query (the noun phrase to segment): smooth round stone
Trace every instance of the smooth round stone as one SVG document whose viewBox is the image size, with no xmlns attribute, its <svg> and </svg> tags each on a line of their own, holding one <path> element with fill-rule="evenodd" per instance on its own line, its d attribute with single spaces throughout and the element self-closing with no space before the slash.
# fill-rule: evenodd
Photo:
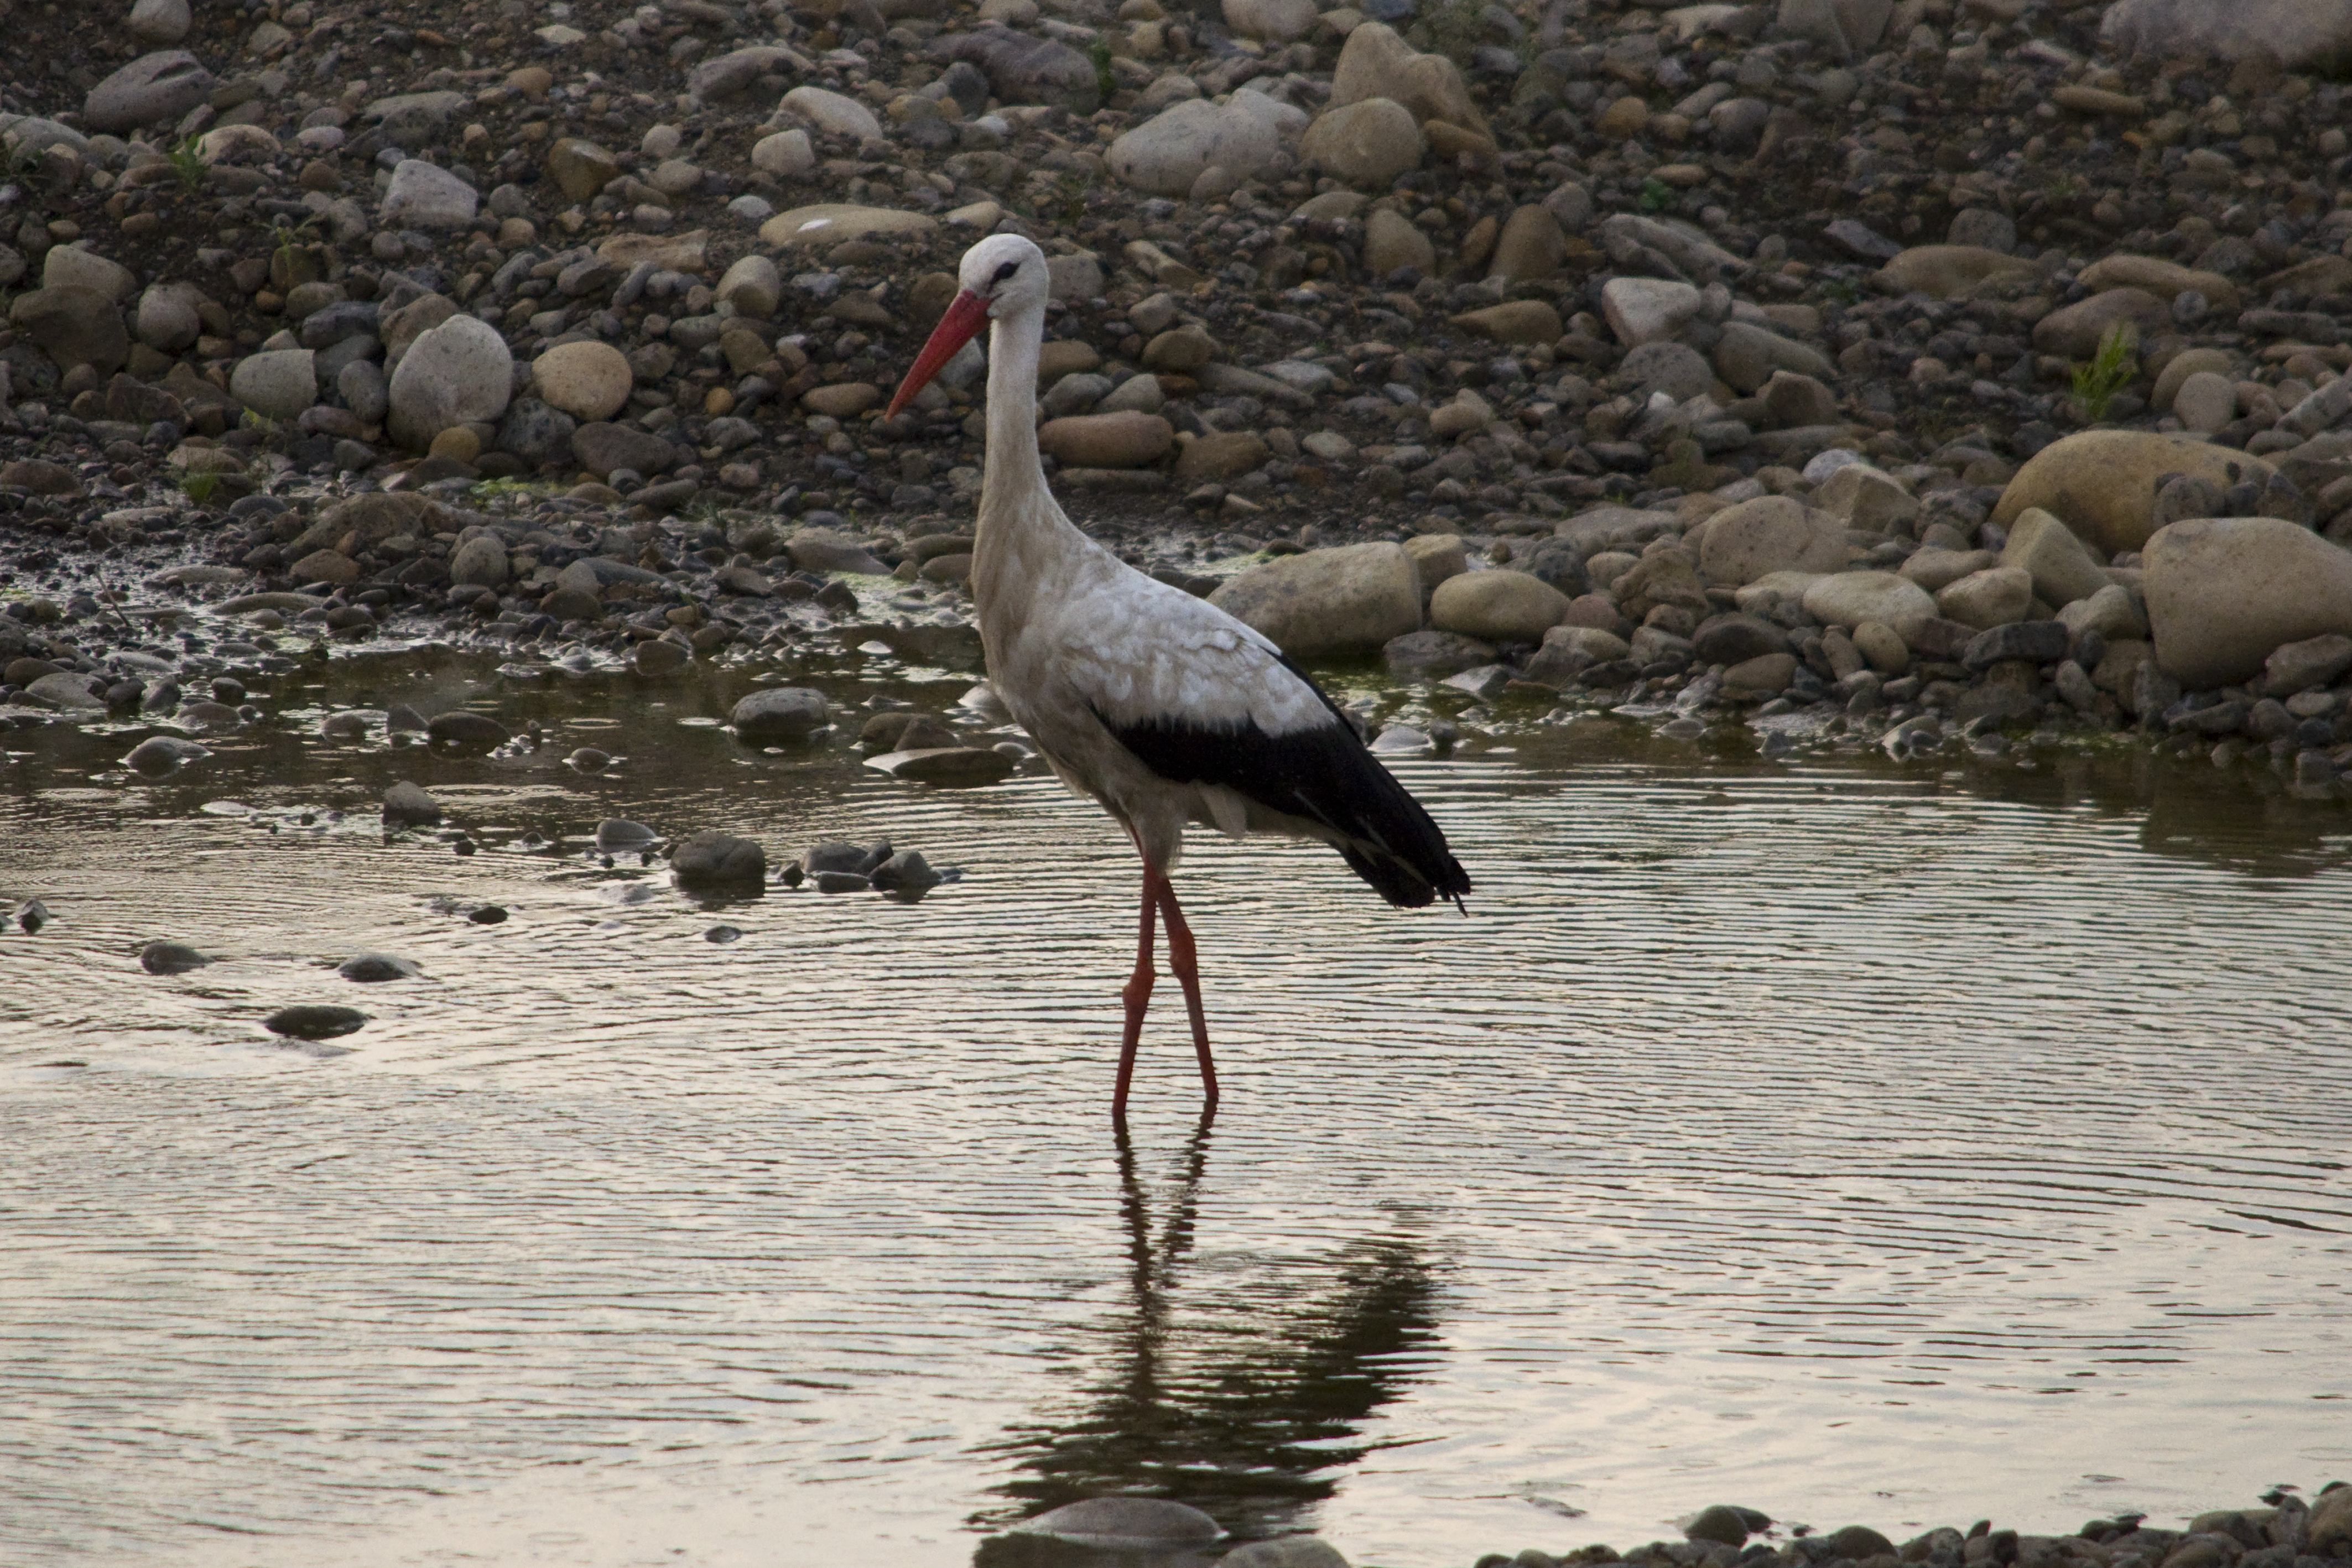
<svg viewBox="0 0 2352 1568">
<path fill-rule="evenodd" d="M 187 972 L 207 965 L 211 960 L 187 945 L 165 941 L 155 941 L 146 945 L 139 953 L 139 961 L 143 970 L 151 975 L 171 975 Z"/>
<path fill-rule="evenodd" d="M 330 740 L 347 742 L 364 740 L 368 735 L 370 725 L 366 716 L 354 712 L 343 712 L 328 716 L 320 724 L 321 736 Z"/>
<path fill-rule="evenodd" d="M 414 962 L 383 954 L 361 954 L 346 960 L 338 967 L 338 973 L 345 979 L 358 983 L 378 983 L 415 977 L 421 972 Z"/>
<path fill-rule="evenodd" d="M 607 853 L 640 850 L 656 841 L 659 836 L 655 830 L 645 824 L 629 820 L 614 818 L 599 821 L 595 840 L 597 849 Z"/>
<path fill-rule="evenodd" d="M 583 773 L 600 773 L 613 762 L 610 754 L 594 747 L 580 747 L 572 753 L 566 759 L 568 765 Z"/>
<path fill-rule="evenodd" d="M 213 755 L 208 749 L 194 742 L 169 737 L 156 736 L 141 742 L 125 758 L 125 763 L 135 771 L 149 777 L 161 777 L 175 771 L 185 764 Z"/>
<path fill-rule="evenodd" d="M 1114 1548 L 1138 1548 L 1202 1544 L 1220 1539 L 1224 1532 L 1213 1519 L 1201 1511 L 1169 1500 L 1126 1497 L 1088 1499 L 1055 1509 L 1017 1527 L 1025 1533 L 1047 1535 L 1083 1545 Z"/>
<path fill-rule="evenodd" d="M 511 733 L 502 725 L 487 716 L 462 709 L 435 715 L 428 722 L 427 730 L 429 740 L 437 747 L 459 750 L 488 750 L 511 740 Z"/>
<path fill-rule="evenodd" d="M 1015 762 L 992 748 L 952 747 L 894 752 L 868 759 L 866 765 L 903 780 L 941 787 L 976 787 L 999 782 L 1015 771 Z"/>
<path fill-rule="evenodd" d="M 324 1040 L 354 1032 L 369 1021 L 368 1015 L 351 1008 L 331 1005 L 300 1004 L 277 1009 L 263 1019 L 264 1027 L 278 1035 L 307 1040 Z"/>
</svg>

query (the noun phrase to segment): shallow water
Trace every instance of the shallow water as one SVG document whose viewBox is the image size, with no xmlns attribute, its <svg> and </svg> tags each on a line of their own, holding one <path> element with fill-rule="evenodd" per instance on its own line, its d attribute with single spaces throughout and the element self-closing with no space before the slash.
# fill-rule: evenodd
<svg viewBox="0 0 2352 1568">
<path fill-rule="evenodd" d="M 1981 1516 L 2045 1530 L 2132 1508 L 2165 1520 L 2352 1470 L 2352 1101 L 2340 928 L 2352 878 L 2345 815 L 2194 764 L 2119 756 L 1896 769 L 1871 754 L 1773 766 L 1738 747 L 1674 747 L 1607 720 L 1507 726 L 1451 760 L 1400 763 L 1478 879 L 1470 915 L 1385 910 L 1326 851 L 1197 840 L 1180 881 L 1202 946 L 1226 1103 L 1206 1132 L 1172 986 L 1148 1035 L 1130 1154 L 1106 1124 L 1135 869 L 1110 825 L 1045 779 L 937 793 L 880 779 L 845 751 L 756 753 L 709 724 L 749 681 L 652 688 L 621 676 L 503 681 L 484 663 L 452 656 L 300 669 L 258 684 L 283 718 L 160 784 L 114 766 L 140 733 L 11 735 L 0 781 L 0 897 L 42 896 L 56 923 L 0 938 L 0 1555 L 9 1563 L 923 1564 L 1013 1561 L 1001 1527 L 1074 1497 L 1142 1489 L 1197 1502 L 1242 1536 L 1313 1527 L 1360 1562 L 1438 1568 L 1494 1550 L 1654 1539 L 1710 1500 L 1895 1533 Z M 714 907 L 678 895 L 663 871 L 583 854 L 598 817 L 751 834 L 780 862 L 819 836 L 886 837 L 967 873 L 916 905 L 793 892 Z M 488 697 L 550 727 L 537 753 L 466 759 L 303 738 L 328 706 Z M 381 834 L 372 805 L 394 777 L 425 782 L 482 847 Z M 338 1042 L 289 1047 L 257 1020 L 296 1000 L 357 1005 L 373 1021 Z M 188 941 L 220 960 L 184 977 L 147 977 L 132 956 L 157 936 Z M 420 978 L 355 986 L 331 966 L 362 950 L 415 959 Z M 625 758 L 601 778 L 557 760 L 584 743 Z"/>
</svg>

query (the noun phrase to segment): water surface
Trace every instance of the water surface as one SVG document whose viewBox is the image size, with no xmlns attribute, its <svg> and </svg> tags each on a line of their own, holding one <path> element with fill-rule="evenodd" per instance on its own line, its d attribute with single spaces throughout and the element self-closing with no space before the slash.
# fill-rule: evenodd
<svg viewBox="0 0 2352 1568">
<path fill-rule="evenodd" d="M 2352 1470 L 2352 1177 L 2342 922 L 2352 883 L 2342 810 L 2193 765 L 2121 755 L 1900 769 L 1866 752 L 1775 766 L 1735 744 L 1667 747 L 1613 721 L 1516 716 L 1450 759 L 1400 762 L 1477 878 L 1470 914 L 1387 911 L 1326 851 L 1197 840 L 1179 882 L 1202 944 L 1226 1104 L 1205 1132 L 1173 986 L 1162 983 L 1125 1154 L 1106 1124 L 1136 870 L 1108 822 L 1043 779 L 950 794 L 895 784 L 842 750 L 752 752 L 712 725 L 746 680 L 657 688 L 618 676 L 514 682 L 454 657 L 256 677 L 278 719 L 157 784 L 115 766 L 137 734 L 16 733 L 0 782 L 0 896 L 41 895 L 56 923 L 0 939 L 0 1557 L 32 1563 L 961 1563 L 1003 1560 L 1002 1527 L 1072 1498 L 1126 1489 L 1184 1497 L 1244 1536 L 1316 1528 L 1360 1562 L 1436 1568 L 1491 1551 L 1650 1540 L 1716 1500 L 1810 1524 L 2073 1526 L 2127 1508 L 2165 1520 Z M 679 895 L 660 866 L 597 863 L 584 836 L 604 815 L 753 835 L 779 862 L 821 836 L 887 837 L 966 873 L 918 904 L 782 891 L 716 907 Z M 467 698 L 548 727 L 541 749 L 478 759 L 321 744 L 305 732 L 328 706 Z M 395 777 L 417 778 L 453 808 L 452 833 L 383 838 L 372 804 Z M 292 1047 L 257 1020 L 296 1000 L 358 1005 L 373 1021 L 339 1042 Z M 331 967 L 362 950 L 415 960 L 421 978 L 359 987 Z M 147 977 L 133 955 L 166 936 L 219 957 L 187 976 Z M 585 743 L 625 759 L 595 778 L 558 760 Z"/>
</svg>

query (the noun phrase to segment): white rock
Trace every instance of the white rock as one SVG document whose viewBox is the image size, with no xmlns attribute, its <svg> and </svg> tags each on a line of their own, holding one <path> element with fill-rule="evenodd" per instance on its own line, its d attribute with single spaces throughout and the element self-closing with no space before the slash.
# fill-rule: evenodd
<svg viewBox="0 0 2352 1568">
<path fill-rule="evenodd" d="M 1882 571 L 1839 572 L 1819 578 L 1803 591 L 1802 608 L 1817 621 L 1850 629 L 1870 620 L 1885 623 L 1908 642 L 1928 620 L 1937 617 L 1936 601 L 1916 583 L 1894 573 Z M 1749 608 L 1744 598 L 1739 601 L 1742 610 Z"/>
<path fill-rule="evenodd" d="M 507 407 L 512 390 L 512 356 L 497 329 L 471 316 L 457 315 L 417 337 L 402 358 L 389 386 L 389 430 L 395 440 L 418 450 L 426 447 L 440 431 L 458 423 L 495 420 Z"/>
<path fill-rule="evenodd" d="M 1846 564 L 1850 551 L 1843 526 L 1827 514 L 1810 509 L 1791 497 L 1766 496 L 1738 503 L 1713 515 L 1701 525 L 1698 551 L 1700 571 L 1708 584 L 1737 589 L 1780 571 L 1833 572 Z"/>
<path fill-rule="evenodd" d="M 387 226 L 457 229 L 472 223 L 479 204 L 478 193 L 454 173 L 420 160 L 407 159 L 397 163 L 379 208 L 378 220 Z"/>
<path fill-rule="evenodd" d="M 823 133 L 844 136 L 857 141 L 881 139 L 882 125 L 873 111 L 853 98 L 821 88 L 801 86 L 787 92 L 780 102 L 780 113 L 805 121 Z"/>
<path fill-rule="evenodd" d="M 1701 292 L 1692 285 L 1670 279 L 1622 277 L 1610 279 L 1602 288 L 1603 314 L 1612 332 L 1627 349 L 1672 338 L 1700 310 Z"/>
<path fill-rule="evenodd" d="M 805 173 L 815 166 L 816 159 L 813 144 L 806 131 L 796 127 L 763 136 L 753 147 L 751 160 L 756 170 L 778 178 L 791 178 Z"/>
<path fill-rule="evenodd" d="M 202 330 L 199 304 L 203 297 L 195 285 L 182 282 L 152 285 L 142 294 L 135 315 L 134 332 L 142 342 L 164 352 L 176 353 L 194 344 Z"/>
<path fill-rule="evenodd" d="M 1254 179 L 1274 172 L 1286 158 L 1284 129 L 1288 118 L 1258 108 L 1286 109 L 1258 94 L 1238 94 L 1224 107 L 1198 99 L 1179 102 L 1115 140 L 1106 157 L 1111 174 L 1129 187 L 1155 194 L 1180 197 L 1186 195 L 1202 172 L 1213 165 L 1223 168 L 1239 179 Z M 1303 130 L 1303 112 L 1291 109 Z"/>
<path fill-rule="evenodd" d="M 230 395 L 256 413 L 280 422 L 293 421 L 317 402 L 318 385 L 313 351 L 299 348 L 250 354 L 237 364 L 230 378 Z"/>
<path fill-rule="evenodd" d="M 185 37 L 192 25 L 191 9 L 187 0 L 137 0 L 131 12 L 128 21 L 129 31 L 134 39 L 145 45 L 164 46 L 177 43 Z"/>
</svg>

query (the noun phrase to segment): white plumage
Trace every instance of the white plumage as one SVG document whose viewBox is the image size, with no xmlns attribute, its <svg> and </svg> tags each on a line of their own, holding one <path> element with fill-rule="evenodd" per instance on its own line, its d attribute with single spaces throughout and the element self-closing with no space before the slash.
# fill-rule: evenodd
<svg viewBox="0 0 2352 1568">
<path fill-rule="evenodd" d="M 1036 442 L 1034 406 L 1048 282 L 1042 252 L 1019 235 L 992 235 L 962 259 L 960 292 L 892 402 L 894 415 L 983 322 L 991 322 L 986 458 L 971 582 L 990 676 L 1007 706 L 1068 787 L 1097 801 L 1129 831 L 1145 864 L 1138 965 L 1126 990 L 1127 1025 L 1113 1109 L 1119 1126 L 1151 980 L 1154 911 L 1167 915 L 1171 965 L 1183 988 L 1210 1109 L 1217 1092 L 1191 938 L 1166 874 L 1181 858 L 1184 826 L 1197 821 L 1236 837 L 1259 831 L 1326 841 L 1391 903 L 1412 906 L 1466 894 L 1470 883 L 1433 821 L 1373 758 L 1329 701 L 1263 635 L 1204 601 L 1136 571 L 1076 529 L 1046 487 Z"/>
</svg>

